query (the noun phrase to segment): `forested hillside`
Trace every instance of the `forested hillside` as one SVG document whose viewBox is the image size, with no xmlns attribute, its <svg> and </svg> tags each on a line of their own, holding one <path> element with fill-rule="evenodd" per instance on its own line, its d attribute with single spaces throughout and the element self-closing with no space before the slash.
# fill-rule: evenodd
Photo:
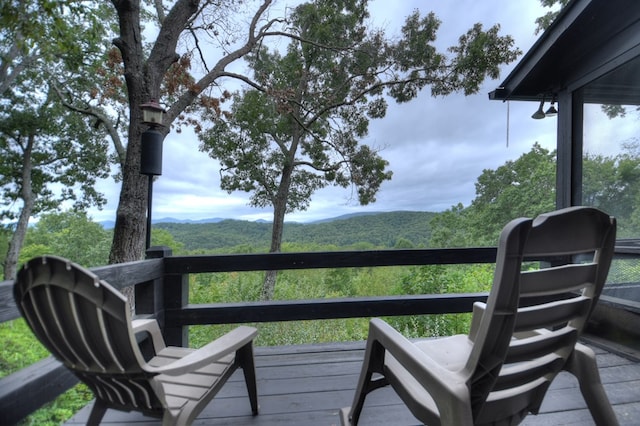
<svg viewBox="0 0 640 426">
<path fill-rule="evenodd" d="M 283 242 L 305 245 L 332 245 L 346 247 L 364 243 L 379 247 L 412 247 L 427 246 L 430 235 L 429 223 L 436 213 L 399 211 L 395 212 L 361 215 L 314 223 L 285 223 Z M 154 224 L 154 228 L 164 229 L 170 233 L 175 240 L 183 244 L 186 250 L 207 250 L 246 245 L 250 246 L 257 250 L 269 248 L 271 233 L 271 223 L 266 223 L 232 220 L 225 220 L 220 222 L 199 224 L 167 223 Z"/>
</svg>

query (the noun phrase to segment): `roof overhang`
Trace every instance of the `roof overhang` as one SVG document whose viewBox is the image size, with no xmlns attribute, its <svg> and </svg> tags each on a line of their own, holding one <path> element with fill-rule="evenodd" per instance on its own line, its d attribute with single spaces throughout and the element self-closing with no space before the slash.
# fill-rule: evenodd
<svg viewBox="0 0 640 426">
<path fill-rule="evenodd" d="M 591 82 L 585 92 L 584 102 L 640 105 L 640 0 L 572 0 L 561 12 L 551 26 L 547 29 L 499 87 L 489 94 L 491 100 L 508 100 L 539 101 L 545 98 L 549 100 L 555 94 L 565 90 L 574 90 Z"/>
</svg>

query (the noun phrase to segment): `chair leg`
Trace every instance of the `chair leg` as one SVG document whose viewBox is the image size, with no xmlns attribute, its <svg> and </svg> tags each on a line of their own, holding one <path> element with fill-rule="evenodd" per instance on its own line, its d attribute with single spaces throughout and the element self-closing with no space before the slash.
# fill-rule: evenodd
<svg viewBox="0 0 640 426">
<path fill-rule="evenodd" d="M 591 349 L 581 344 L 577 344 L 571 357 L 567 365 L 567 370 L 573 374 L 578 379 L 581 391 L 596 425 L 602 425 L 613 426 L 618 425 L 617 419 L 607 396 L 602 385 L 594 353 Z"/>
<path fill-rule="evenodd" d="M 97 398 L 94 400 L 94 404 L 88 419 L 87 422 L 87 426 L 95 426 L 99 425 L 106 411 L 107 407 L 102 400 Z"/>
<path fill-rule="evenodd" d="M 256 379 L 255 367 L 252 342 L 251 342 L 241 348 L 236 352 L 236 358 L 238 365 L 242 368 L 249 397 L 253 415 L 257 415 L 259 410 Z"/>
<path fill-rule="evenodd" d="M 346 407 L 342 409 L 340 415 L 343 426 L 351 425 L 356 426 L 363 408 L 365 399 L 367 394 L 372 391 L 388 384 L 385 378 L 372 380 L 373 373 L 381 373 L 384 362 L 384 355 L 385 349 L 376 341 L 368 341 L 364 359 L 353 402 L 351 407 Z"/>
</svg>

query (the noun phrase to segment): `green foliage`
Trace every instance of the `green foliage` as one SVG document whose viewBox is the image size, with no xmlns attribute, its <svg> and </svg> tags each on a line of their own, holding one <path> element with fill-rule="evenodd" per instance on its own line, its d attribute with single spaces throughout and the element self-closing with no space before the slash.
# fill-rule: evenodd
<svg viewBox="0 0 640 426">
<path fill-rule="evenodd" d="M 65 202 L 72 203 L 75 210 L 84 210 L 92 206 L 101 207 L 106 201 L 101 193 L 96 190 L 96 181 L 109 176 L 106 135 L 93 119 L 82 113 L 97 103 L 95 97 L 88 94 L 80 101 L 81 106 L 69 108 L 71 93 L 63 89 L 70 80 L 81 81 L 85 88 L 98 75 L 89 63 L 103 62 L 104 38 L 109 7 L 101 2 L 28 0 L 4 2 L 0 9 L 0 151 L 0 220 L 17 220 L 5 257 L 3 275 L 7 278 L 13 278 L 30 218 L 60 209 Z"/>
<path fill-rule="evenodd" d="M 547 29 L 552 23 L 559 14 L 561 10 L 553 10 L 549 11 L 542 16 L 537 18 L 535 22 L 537 25 L 536 34 Z M 540 0 L 541 5 L 547 8 L 551 8 L 557 5 L 562 8 L 568 4 L 570 0 Z"/>
<path fill-rule="evenodd" d="M 399 282 L 398 294 L 439 294 L 489 292 L 493 278 L 493 265 L 428 265 L 412 268 Z M 389 323 L 404 334 L 411 337 L 438 336 L 467 333 L 470 325 L 471 314 L 463 314 L 431 315 L 387 318 Z"/>
<path fill-rule="evenodd" d="M 172 235 L 169 231 L 165 229 L 161 229 L 153 226 L 151 232 L 151 246 L 156 246 L 171 247 L 173 255 L 178 255 L 183 253 L 184 249 L 184 244 L 176 241 Z"/>
<path fill-rule="evenodd" d="M 68 114 L 65 108 L 58 103 L 44 99 L 39 94 L 17 92 L 5 97 L 6 102 L 0 102 L 0 190 L 4 206 L 13 206 L 17 203 L 26 206 L 33 205 L 30 213 L 34 215 L 54 210 L 67 200 L 75 201 L 77 208 L 83 209 L 94 205 L 101 206 L 106 200 L 94 189 L 97 179 L 107 177 L 108 173 L 106 152 L 107 146 L 103 135 L 92 128 L 81 116 Z M 6 208 L 0 212 L 0 218 L 13 219 L 19 217 L 15 209 Z M 59 192 L 53 190 L 53 185 L 59 185 L 63 188 Z M 24 81 L 24 85 L 31 85 L 33 81 Z M 29 194 L 29 199 L 25 199 L 25 194 Z"/>
<path fill-rule="evenodd" d="M 19 1 L 4 1 L 0 6 L 0 70 L 0 95 L 15 83 L 16 79 L 26 70 L 40 66 L 42 72 L 47 72 L 56 78 L 62 78 L 56 65 L 62 65 L 66 68 L 77 70 L 87 63 L 96 46 L 104 42 L 109 7 L 99 2 L 80 2 L 73 0 L 23 0 Z"/>
<path fill-rule="evenodd" d="M 49 356 L 48 350 L 36 339 L 23 319 L 17 319 L 0 324 L 0 335 L 2 342 L 0 349 L 0 378 L 11 374 Z M 73 414 L 92 399 L 93 395 L 85 385 L 79 384 L 58 397 L 52 402 L 42 407 L 20 422 L 19 425 L 42 425 L 53 426 L 58 425 L 69 419 Z"/>
<path fill-rule="evenodd" d="M 555 153 L 545 149 L 535 143 L 530 151 L 514 161 L 509 161 L 495 170 L 484 170 L 476 183 L 476 196 L 469 207 L 459 204 L 444 212 L 437 214 L 430 223 L 432 235 L 429 243 L 429 247 L 495 246 L 500 232 L 506 223 L 518 217 L 532 217 L 555 208 Z"/>
<path fill-rule="evenodd" d="M 341 218 L 336 220 L 302 224 L 291 222 L 284 223 L 283 242 L 282 250 L 295 251 L 294 245 L 303 245 L 305 250 L 315 251 L 335 249 L 339 247 L 343 249 L 364 250 L 384 247 L 388 248 L 395 247 L 400 240 L 406 247 L 425 247 L 434 228 L 428 224 L 437 213 L 425 212 L 390 212 Z M 184 249 L 188 251 L 201 249 L 208 250 L 223 250 L 227 253 L 267 252 L 270 243 L 272 223 L 226 220 L 217 223 L 195 224 L 164 223 L 154 224 L 154 228 L 168 231 L 176 241 L 184 245 Z"/>
<path fill-rule="evenodd" d="M 43 215 L 35 226 L 29 229 L 25 240 L 25 244 L 20 255 L 20 264 L 33 257 L 46 254 L 58 255 L 69 259 L 86 267 L 98 266 L 107 264 L 108 256 L 111 240 L 111 233 L 103 229 L 101 225 L 92 221 L 86 213 L 70 211 L 62 213 L 54 213 Z"/>
<path fill-rule="evenodd" d="M 493 278 L 493 265 L 426 265 L 411 268 L 408 274 L 404 276 L 399 285 L 399 294 L 436 294 L 459 293 L 471 293 L 488 291 L 491 286 Z"/>
<path fill-rule="evenodd" d="M 432 233 L 429 242 L 430 247 L 438 248 L 459 247 L 467 247 L 473 245 L 472 230 L 467 226 L 468 216 L 470 213 L 471 209 L 466 209 L 460 202 L 457 206 L 452 206 L 450 209 L 436 215 L 432 219 L 429 225 Z"/>
<path fill-rule="evenodd" d="M 640 212 L 638 208 L 640 204 L 640 141 L 624 142 L 622 152 L 614 156 L 592 155 L 586 154 L 584 158 L 583 177 L 583 204 L 595 206 L 616 217 L 618 221 L 618 229 L 617 234 L 618 238 L 636 238 L 640 232 L 640 223 L 638 219 Z"/>
<path fill-rule="evenodd" d="M 608 276 L 607 277 L 607 282 L 614 283 L 637 283 L 640 275 L 640 260 L 632 258 L 626 259 L 615 259 L 612 261 Z"/>
<path fill-rule="evenodd" d="M 506 223 L 518 217 L 532 217 L 555 208 L 555 173 L 556 163 L 555 152 L 544 149 L 536 142 L 531 150 L 514 161 L 509 161 L 495 170 L 484 170 L 476 184 L 476 196 L 469 207 L 464 208 L 461 203 L 444 212 L 435 215 L 430 223 L 431 236 L 428 247 L 458 247 L 496 244 L 499 232 Z M 582 204 L 600 208 L 618 219 L 618 238 L 635 238 L 640 232 L 640 147 L 640 142 L 633 140 L 622 145 L 622 152 L 612 156 L 585 154 L 583 160 Z"/>
<path fill-rule="evenodd" d="M 469 221 L 467 228 L 472 234 L 474 242 L 485 245 L 496 245 L 498 236 L 502 227 L 511 220 L 518 217 L 534 217 L 541 213 L 553 210 L 555 206 L 555 151 L 550 151 L 535 143 L 530 151 L 524 154 L 515 161 L 509 161 L 495 170 L 484 170 L 476 184 L 476 197 L 472 202 L 472 212 L 468 215 Z"/>
<path fill-rule="evenodd" d="M 50 355 L 47 349 L 37 341 L 29 328 L 23 319 L 18 319 L 7 322 L 0 323 L 0 336 L 2 336 L 2 344 L 0 347 L 0 378 L 20 370 L 37 361 L 45 358 Z"/>
<path fill-rule="evenodd" d="M 338 269 L 332 269 L 328 271 L 325 278 L 324 283 L 328 291 L 349 296 L 354 296 L 355 291 L 354 287 L 348 277 L 353 273 L 348 269 L 340 268 Z"/>
<path fill-rule="evenodd" d="M 53 401 L 45 405 L 18 423 L 18 426 L 38 425 L 47 426 L 54 426 L 61 425 L 72 417 L 76 412 L 82 408 L 94 398 L 93 393 L 86 385 L 79 383 L 59 396 Z"/>
<path fill-rule="evenodd" d="M 493 270 L 492 265 L 448 266 L 396 267 L 282 271 L 276 289 L 275 300 L 296 300 L 358 296 L 377 296 L 399 294 L 471 293 L 488 291 L 492 282 Z M 256 345 L 279 345 L 362 340 L 366 339 L 369 321 L 365 318 L 355 319 L 316 321 L 303 321 L 287 323 L 265 323 L 251 324 L 259 329 Z M 202 274 L 191 279 L 190 303 L 216 303 L 250 301 L 259 301 L 262 275 L 256 272 L 243 273 Z M 468 332 L 470 314 L 432 315 L 386 318 L 390 323 L 409 336 L 415 337 L 436 336 Z M 196 347 L 202 346 L 235 326 L 234 325 L 194 326 L 190 328 L 190 345 Z"/>
<path fill-rule="evenodd" d="M 28 173 L 32 183 L 24 190 L 33 192 L 37 199 L 33 214 L 50 210 L 64 200 L 75 200 L 79 206 L 100 205 L 106 200 L 95 190 L 95 179 L 107 176 L 105 134 L 93 128 L 92 123 L 76 112 L 69 111 L 54 94 L 54 88 L 70 74 L 82 75 L 85 82 L 93 73 L 82 74 L 86 64 L 91 63 L 102 50 L 109 7 L 93 2 L 32 0 L 4 2 L 0 9 L 0 83 L 0 170 L 0 187 L 5 205 L 10 205 L 22 196 L 20 191 L 28 180 L 23 173 Z M 61 195 L 55 197 L 50 186 L 54 183 L 62 185 Z M 15 211 L 5 210 L 0 213 L 0 218 L 14 217 Z"/>
</svg>

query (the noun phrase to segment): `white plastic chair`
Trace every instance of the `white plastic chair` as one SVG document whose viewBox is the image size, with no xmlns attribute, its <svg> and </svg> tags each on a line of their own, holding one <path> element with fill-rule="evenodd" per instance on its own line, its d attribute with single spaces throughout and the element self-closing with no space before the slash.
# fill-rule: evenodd
<svg viewBox="0 0 640 426">
<path fill-rule="evenodd" d="M 577 342 L 605 283 L 614 249 L 616 220 L 595 208 L 573 207 L 538 216 L 535 220 L 517 219 L 507 224 L 500 236 L 493 286 L 486 304 L 478 302 L 474 307 L 470 334 L 411 342 L 379 318 L 371 320 L 364 361 L 352 406 L 341 410 L 342 425 L 357 425 L 367 393 L 390 384 L 417 419 L 428 425 L 516 425 L 529 413 L 537 414 L 547 389 L 561 369 L 574 373 L 591 413 L 597 425 L 618 425 L 617 420 L 601 383 L 593 350 Z M 521 271 L 523 258 L 552 258 L 551 266 L 535 270 Z"/>
</svg>

